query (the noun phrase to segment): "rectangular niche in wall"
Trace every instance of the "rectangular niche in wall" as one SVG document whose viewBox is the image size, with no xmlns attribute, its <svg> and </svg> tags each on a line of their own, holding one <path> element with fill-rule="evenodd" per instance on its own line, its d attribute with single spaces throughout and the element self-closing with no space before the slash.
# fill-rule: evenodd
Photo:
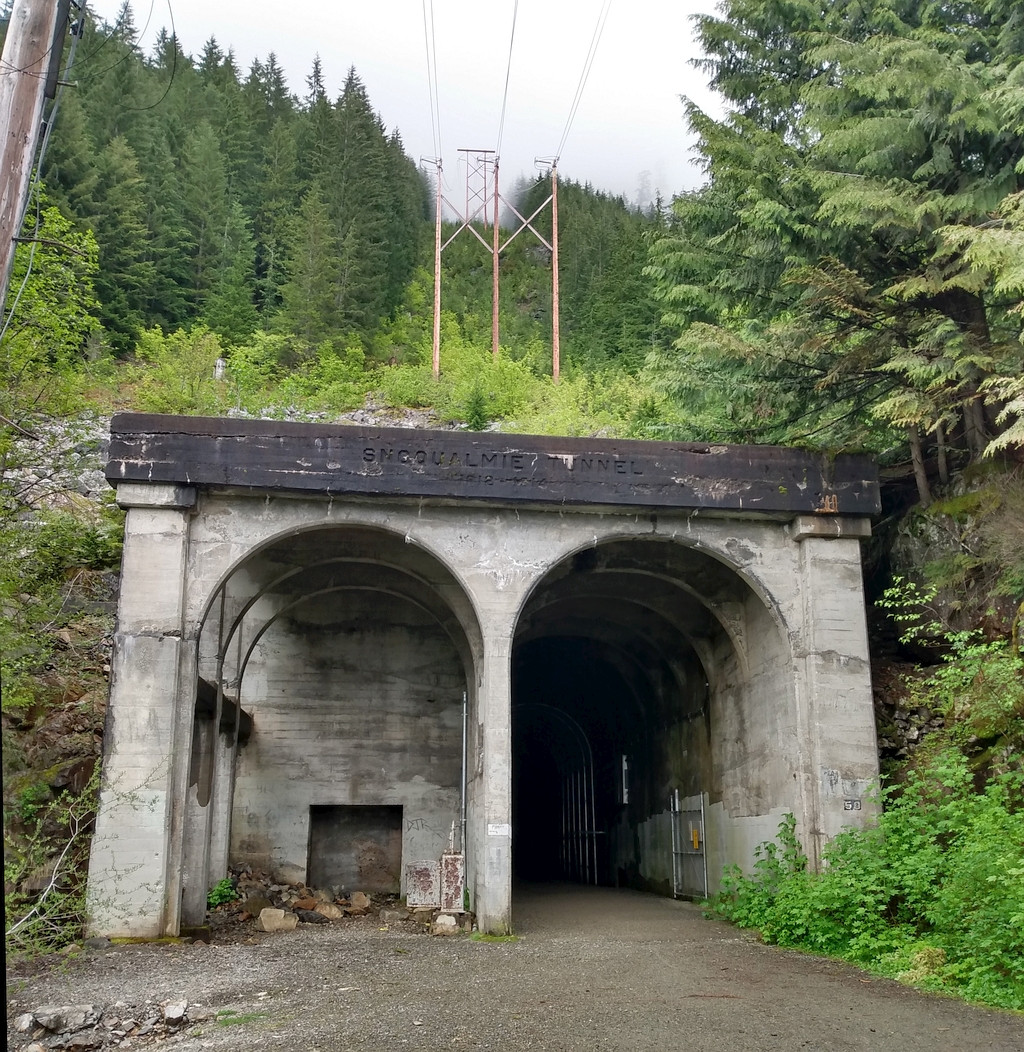
<svg viewBox="0 0 1024 1052">
<path fill-rule="evenodd" d="M 356 891 L 399 894 L 402 859 L 402 824 L 403 808 L 399 806 L 315 805 L 310 807 L 310 828 L 307 883 L 314 888 L 344 888 L 349 894 Z"/>
</svg>

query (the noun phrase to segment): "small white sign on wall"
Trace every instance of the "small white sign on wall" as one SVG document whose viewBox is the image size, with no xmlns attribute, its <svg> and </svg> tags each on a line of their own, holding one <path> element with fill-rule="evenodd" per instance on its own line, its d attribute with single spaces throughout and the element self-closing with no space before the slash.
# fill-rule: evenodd
<svg viewBox="0 0 1024 1052">
<path fill-rule="evenodd" d="M 488 836 L 501 837 L 510 837 L 512 832 L 510 823 L 488 823 L 487 830 Z"/>
</svg>

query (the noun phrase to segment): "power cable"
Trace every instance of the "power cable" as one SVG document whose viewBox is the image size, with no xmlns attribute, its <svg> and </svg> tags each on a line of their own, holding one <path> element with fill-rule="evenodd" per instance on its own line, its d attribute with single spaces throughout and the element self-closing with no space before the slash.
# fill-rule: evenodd
<svg viewBox="0 0 1024 1052">
<path fill-rule="evenodd" d="M 506 112 L 506 108 L 509 88 L 512 56 L 518 10 L 518 0 L 515 0 L 514 6 L 505 83 L 495 153 L 496 164 L 500 156 L 502 138 Z"/>
<path fill-rule="evenodd" d="M 179 49 L 176 33 L 176 28 L 171 1 L 167 0 L 168 11 L 171 23 L 172 65 L 168 82 L 161 97 L 151 104 L 139 107 L 124 107 L 124 112 L 142 112 L 156 108 L 164 102 L 168 96 L 176 76 L 177 64 Z"/>
<path fill-rule="evenodd" d="M 88 62 L 97 55 L 101 53 L 107 44 L 109 44 L 122 25 L 122 20 L 130 14 L 130 9 L 126 6 L 124 6 L 118 19 L 109 27 L 109 31 L 96 48 L 83 57 L 83 61 Z"/>
<path fill-rule="evenodd" d="M 142 52 L 141 46 L 137 41 L 133 41 L 127 48 L 124 54 L 108 66 L 96 71 L 90 71 L 86 79 L 87 83 L 95 80 L 126 62 L 137 53 L 141 56 Z M 120 17 L 110 32 L 98 48 L 85 57 L 86 61 L 99 54 L 112 39 L 114 35 L 121 26 L 122 19 Z M 140 39 L 148 29 L 152 16 L 155 0 L 151 0 L 150 11 L 142 30 L 135 35 Z M 130 13 L 126 4 L 124 11 L 125 15 Z"/>
<path fill-rule="evenodd" d="M 30 60 L 26 66 L 0 69 L 0 76 L 8 76 L 18 74 L 24 74 L 37 79 L 46 79 L 48 74 L 45 68 L 40 71 L 30 72 L 34 66 L 51 57 L 58 43 L 58 35 L 56 30 L 49 46 L 37 57 Z"/>
<path fill-rule="evenodd" d="M 72 43 L 67 62 L 59 79 L 56 93 L 52 105 L 45 121 L 45 127 L 36 164 L 36 176 L 32 190 L 33 194 L 40 184 L 46 154 L 53 127 L 60 107 L 60 103 L 70 75 L 75 63 L 78 46 L 82 36 L 87 4 L 87 0 L 81 0 L 81 2 L 72 4 L 78 9 L 77 29 L 72 25 Z M 65 30 L 58 28 L 58 32 L 62 34 Z"/>
<path fill-rule="evenodd" d="M 427 65 L 428 87 L 432 133 L 435 159 L 440 163 L 441 153 L 440 116 L 437 82 L 436 41 L 434 27 L 433 0 L 423 0 L 422 4 Z M 429 3 L 429 20 L 428 17 L 428 1 Z"/>
<path fill-rule="evenodd" d="M 595 25 L 595 29 L 591 39 L 590 46 L 562 136 L 555 154 L 554 163 L 557 164 L 573 123 L 587 82 L 610 9 L 612 0 L 604 0 Z"/>
</svg>

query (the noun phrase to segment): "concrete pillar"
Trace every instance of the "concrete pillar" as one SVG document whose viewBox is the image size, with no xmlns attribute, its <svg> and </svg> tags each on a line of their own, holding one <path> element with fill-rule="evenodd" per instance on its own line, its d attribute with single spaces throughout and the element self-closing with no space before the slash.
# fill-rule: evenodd
<svg viewBox="0 0 1024 1052">
<path fill-rule="evenodd" d="M 479 779 L 472 801 L 473 806 L 469 821 L 470 856 L 475 860 L 473 905 L 480 931 L 501 934 L 511 932 L 512 872 L 512 804 L 511 672 L 510 661 L 511 632 L 492 623 L 484 629 L 484 657 L 478 709 L 481 736 L 478 761 Z"/>
<path fill-rule="evenodd" d="M 206 859 L 211 806 L 214 741 L 217 736 L 213 719 L 195 719 L 193 729 L 189 783 L 186 793 L 183 854 L 185 865 L 183 879 L 181 923 L 189 927 L 201 926 L 205 920 L 206 902 L 208 888 Z"/>
<path fill-rule="evenodd" d="M 197 499 L 194 487 L 124 482 L 118 486 L 118 502 L 127 509 L 121 587 L 112 661 L 110 697 L 106 720 L 102 787 L 90 862 L 89 889 L 89 927 L 95 933 L 120 936 L 151 937 L 177 932 L 181 886 L 181 846 L 195 695 L 194 642 L 185 640 L 185 573 L 190 515 Z"/>
<path fill-rule="evenodd" d="M 799 831 L 812 866 L 818 866 L 824 844 L 847 826 L 864 824 L 878 814 L 872 791 L 878 780 L 877 742 L 873 710 L 859 539 L 870 534 L 869 520 L 798 517 L 790 531 L 800 546 L 800 591 L 803 610 L 803 646 L 799 655 L 797 703 L 800 721 L 801 774 L 806 826 Z"/>
<path fill-rule="evenodd" d="M 215 740 L 212 798 L 214 808 L 211 817 L 210 842 L 206 885 L 211 886 L 225 877 L 229 866 L 230 832 L 237 750 L 234 732 L 219 732 Z"/>
</svg>

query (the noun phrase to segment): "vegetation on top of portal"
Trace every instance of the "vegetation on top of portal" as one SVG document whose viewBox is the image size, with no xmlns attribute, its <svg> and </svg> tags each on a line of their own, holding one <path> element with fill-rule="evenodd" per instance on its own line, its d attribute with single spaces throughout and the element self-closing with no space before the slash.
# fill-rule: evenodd
<svg viewBox="0 0 1024 1052">
<path fill-rule="evenodd" d="M 3 656 L 5 881 L 22 916 L 21 944 L 49 947 L 73 938 L 82 888 L 64 862 L 80 860 L 91 780 L 73 764 L 97 751 L 119 513 L 76 498 L 55 503 L 32 464 L 59 466 L 84 440 L 61 431 L 64 452 L 38 453 L 52 418 L 117 407 L 183 413 L 333 416 L 368 404 L 429 410 L 438 424 L 546 433 L 796 444 L 875 452 L 882 466 L 887 508 L 869 553 L 869 597 L 883 600 L 874 656 L 897 652 L 920 663 L 904 701 L 945 726 L 888 774 L 887 815 L 877 831 L 840 842 L 825 883 L 815 883 L 792 855 L 765 855 L 760 884 L 734 883 L 731 915 L 774 939 L 821 950 L 1006 1006 L 1024 1005 L 1021 881 L 1022 662 L 1020 625 L 1024 586 L 1024 14 L 1016 0 L 723 1 L 718 14 L 697 19 L 705 72 L 727 105 L 720 119 L 684 103 L 707 179 L 703 186 L 643 213 L 585 184 L 559 186 L 562 382 L 551 382 L 551 255 L 526 232 L 500 255 L 500 356 L 491 358 L 490 255 L 466 233 L 443 253 L 442 378 L 432 377 L 432 190 L 351 69 L 337 99 L 327 97 L 319 59 L 296 98 L 272 54 L 243 73 L 214 39 L 192 58 L 166 32 L 144 57 L 127 7 L 114 26 L 88 23 L 25 222 L 0 333 L 0 647 Z M 520 211 L 529 216 L 549 193 L 546 178 L 517 188 Z M 535 221 L 549 234 L 549 209 Z"/>
</svg>

